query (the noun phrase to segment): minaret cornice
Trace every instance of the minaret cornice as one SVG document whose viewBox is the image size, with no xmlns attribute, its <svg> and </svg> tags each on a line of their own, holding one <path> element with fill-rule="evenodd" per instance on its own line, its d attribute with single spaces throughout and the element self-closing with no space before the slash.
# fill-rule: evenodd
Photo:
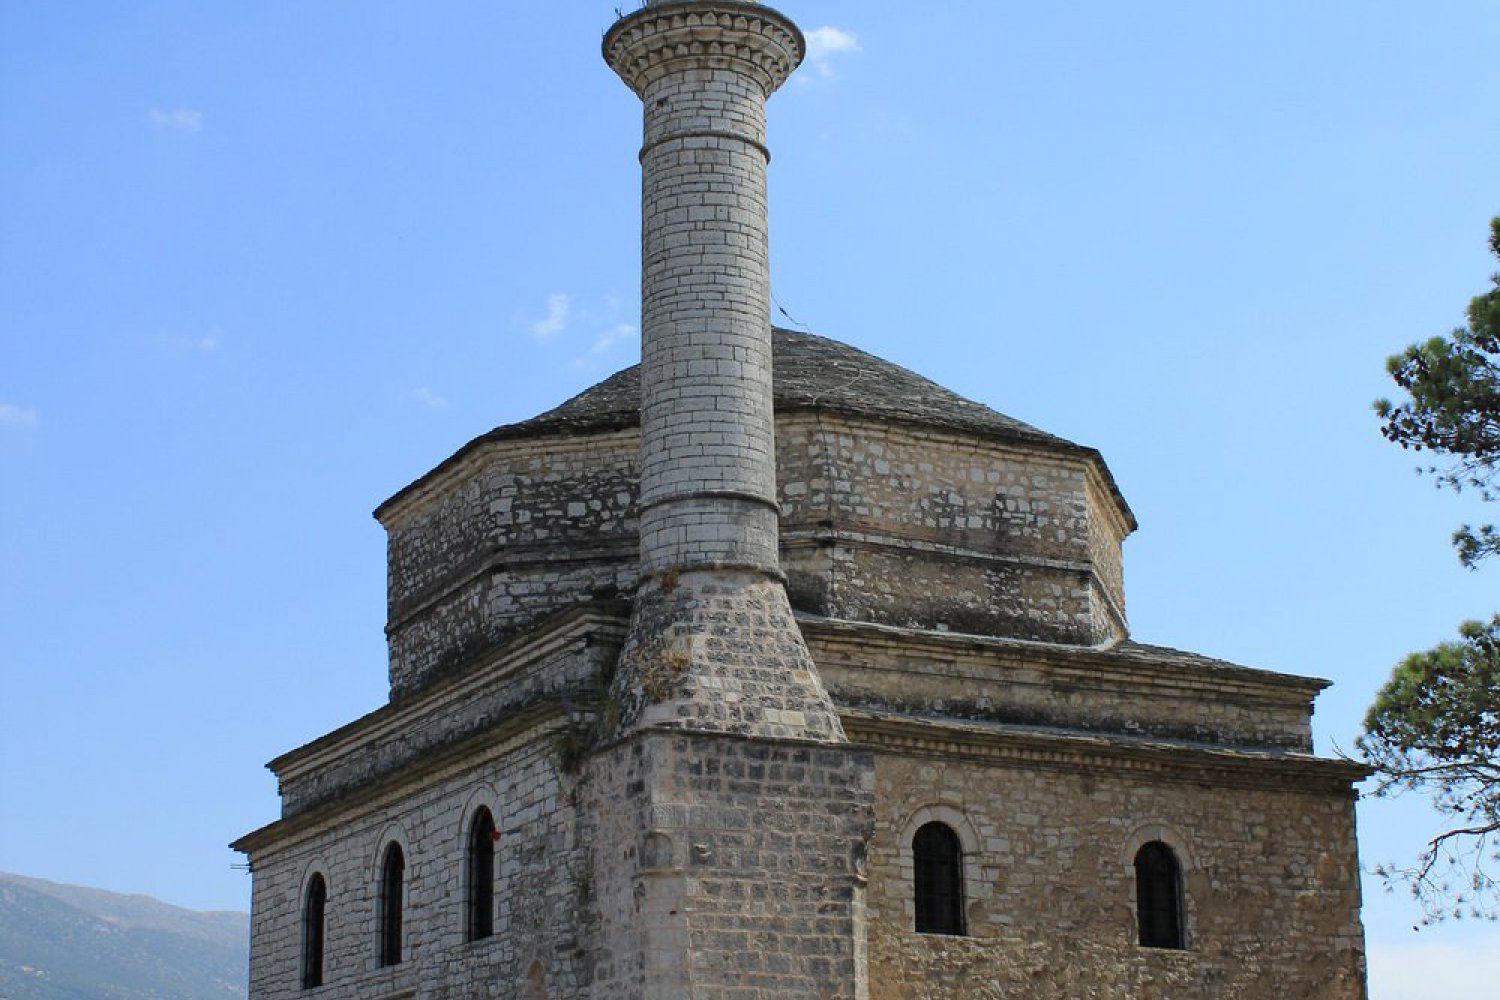
<svg viewBox="0 0 1500 1000">
<path fill-rule="evenodd" d="M 604 36 L 602 47 L 605 60 L 636 94 L 643 97 L 649 85 L 670 74 L 697 69 L 728 69 L 756 80 L 768 96 L 781 86 L 802 61 L 806 47 L 804 35 L 792 21 L 772 8 L 743 0 L 672 0 L 651 4 L 615 23 Z"/>
</svg>

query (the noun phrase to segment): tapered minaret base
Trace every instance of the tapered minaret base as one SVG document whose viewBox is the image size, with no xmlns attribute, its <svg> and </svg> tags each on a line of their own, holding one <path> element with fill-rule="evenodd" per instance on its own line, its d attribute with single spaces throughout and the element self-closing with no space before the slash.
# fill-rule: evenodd
<svg viewBox="0 0 1500 1000">
<path fill-rule="evenodd" d="M 617 671 L 613 696 L 622 731 L 645 726 L 784 738 L 841 741 L 844 736 L 832 703 L 822 686 L 793 617 L 782 582 L 759 574 L 694 571 L 647 580 L 637 593 L 631 626 Z"/>
</svg>

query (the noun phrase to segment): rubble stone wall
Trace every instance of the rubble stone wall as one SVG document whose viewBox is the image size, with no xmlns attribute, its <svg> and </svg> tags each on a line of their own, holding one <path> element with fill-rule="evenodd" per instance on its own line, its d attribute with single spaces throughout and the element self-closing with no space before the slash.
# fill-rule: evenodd
<svg viewBox="0 0 1500 1000">
<path fill-rule="evenodd" d="M 1046 454 L 962 435 L 831 415 L 794 413 L 778 422 L 780 492 L 784 561 L 798 606 L 827 616 L 887 624 L 1088 644 L 1125 634 L 1120 550 L 1125 530 L 1122 518 L 1106 516 L 1095 504 L 1113 499 L 1091 494 L 1088 462 L 1082 457 Z"/>
<path fill-rule="evenodd" d="M 825 415 L 791 412 L 778 420 L 777 441 L 782 563 L 794 608 L 822 615 L 885 624 L 1086 644 L 1124 634 L 1120 548 L 1125 528 L 1110 496 L 1091 479 L 1085 459 L 1051 456 L 971 438 Z M 440 479 L 429 496 L 409 500 L 387 517 L 390 667 L 393 694 L 409 694 L 549 615 L 585 600 L 633 594 L 639 573 L 638 434 L 629 429 L 593 435 L 495 443 L 465 470 Z"/>
<path fill-rule="evenodd" d="M 1002 997 L 1215 1000 L 1364 1000 L 1364 962 L 1352 792 L 1345 787 L 1290 782 L 1278 788 L 1236 787 L 1217 776 L 1211 781 L 895 755 L 876 752 L 877 827 L 870 851 L 871 1000 L 997 1000 Z M 918 820 L 936 814 L 958 827 L 964 852 L 966 937 L 915 933 L 910 840 Z M 1132 860 L 1136 849 L 1148 840 L 1163 840 L 1175 849 L 1184 870 L 1187 949 L 1141 948 L 1137 943 Z"/>
<path fill-rule="evenodd" d="M 587 973 L 578 928 L 586 892 L 586 862 L 569 799 L 572 782 L 557 766 L 556 733 L 542 730 L 524 740 L 501 744 L 438 773 L 414 772 L 400 790 L 329 817 L 319 826 L 252 855 L 254 870 L 250 995 L 260 1000 L 288 1000 L 310 996 L 325 1000 L 402 996 L 427 998 L 519 996 L 540 975 L 551 998 L 586 996 Z M 470 821 L 481 804 L 491 810 L 497 826 L 494 936 L 475 942 L 465 941 L 467 840 Z M 382 857 L 392 840 L 401 844 L 406 864 L 402 963 L 379 968 L 377 908 Z M 324 985 L 311 993 L 300 988 L 303 895 L 313 871 L 323 874 L 327 887 Z"/>
<path fill-rule="evenodd" d="M 431 496 L 410 502 L 387 517 L 390 678 L 394 696 L 410 694 L 547 616 L 590 599 L 628 595 L 636 583 L 638 554 L 637 435 L 629 431 L 581 437 L 512 442 L 486 449 L 465 474 L 440 479 Z"/>
</svg>

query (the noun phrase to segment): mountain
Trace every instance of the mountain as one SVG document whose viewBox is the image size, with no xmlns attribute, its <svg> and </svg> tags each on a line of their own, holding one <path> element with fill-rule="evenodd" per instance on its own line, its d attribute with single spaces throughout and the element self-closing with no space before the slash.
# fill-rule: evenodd
<svg viewBox="0 0 1500 1000">
<path fill-rule="evenodd" d="M 125 895 L 0 872 L 0 1000 L 233 1000 L 246 997 L 249 929 L 248 914 L 231 912 L 200 912 L 177 908 L 143 895 Z"/>
</svg>

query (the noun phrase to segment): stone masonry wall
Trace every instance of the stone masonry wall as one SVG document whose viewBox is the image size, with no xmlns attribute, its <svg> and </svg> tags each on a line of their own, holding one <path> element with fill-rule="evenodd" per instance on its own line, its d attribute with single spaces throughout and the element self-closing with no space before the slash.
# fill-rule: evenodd
<svg viewBox="0 0 1500 1000">
<path fill-rule="evenodd" d="M 1118 571 L 1123 527 L 1092 515 L 1085 459 L 1041 454 L 958 435 L 823 415 L 793 414 L 778 422 L 780 489 L 785 564 L 797 606 L 829 616 L 888 624 L 1089 644 L 1124 634 L 1124 623 L 1100 605 L 1098 587 L 1123 610 L 1123 582 Z M 1095 560 L 1103 563 L 1104 575 L 1094 574 Z"/>
<path fill-rule="evenodd" d="M 1022 996 L 1039 1000 L 1157 1000 L 1364 1000 L 1364 966 L 1352 791 L 1291 782 L 1279 788 L 1234 787 L 1218 775 L 1198 781 L 1092 771 L 1026 767 L 882 754 L 876 754 L 877 827 L 870 851 L 871 1000 L 991 1000 Z M 914 933 L 910 841 L 917 826 L 931 818 L 950 823 L 964 842 L 966 937 Z M 1184 867 L 1188 947 L 1180 951 L 1137 946 L 1132 858 L 1141 842 L 1162 839 L 1175 849 Z"/>
<path fill-rule="evenodd" d="M 315 828 L 251 855 L 254 874 L 250 993 L 257 1000 L 286 1000 L 311 996 L 324 1000 L 406 996 L 427 1000 L 540 995 L 553 998 L 586 997 L 587 972 L 578 918 L 587 893 L 584 846 L 579 842 L 570 799 L 572 780 L 557 769 L 556 734 L 540 731 L 529 740 L 504 743 L 435 773 L 414 772 L 401 789 L 331 816 Z M 470 819 L 481 804 L 491 809 L 501 836 L 496 846 L 495 935 L 479 942 L 465 942 L 466 841 Z M 401 843 L 406 861 L 403 962 L 388 969 L 377 967 L 377 904 L 381 858 L 391 840 Z M 322 872 L 328 885 L 324 985 L 311 993 L 300 988 L 302 893 L 313 872 Z M 545 980 L 545 994 L 522 992 L 538 975 Z"/>
<path fill-rule="evenodd" d="M 637 435 L 632 431 L 586 437 L 513 442 L 487 450 L 462 477 L 443 480 L 437 494 L 388 517 L 388 600 L 391 686 L 394 695 L 407 695 L 553 613 L 590 599 L 628 594 L 635 585 L 638 552 Z"/>
<path fill-rule="evenodd" d="M 1099 635 L 1119 634 L 1123 636 L 1126 606 L 1123 565 L 1123 541 L 1132 529 L 1125 521 L 1113 496 L 1095 472 L 1085 478 L 1088 519 L 1087 540 L 1089 561 L 1094 585 L 1102 592 L 1092 603 L 1100 623 Z"/>
<path fill-rule="evenodd" d="M 1088 643 L 1124 633 L 1114 609 L 1124 607 L 1119 552 L 1124 531 L 1108 497 L 1087 478 L 1086 465 L 956 436 L 795 412 L 777 420 L 777 466 L 780 485 L 782 561 L 794 607 L 817 614 L 887 624 Z M 630 431 L 500 443 L 485 450 L 463 474 L 442 481 L 435 493 L 387 517 L 392 692 L 403 697 L 561 609 L 594 598 L 632 594 L 638 572 L 637 435 Z"/>
<path fill-rule="evenodd" d="M 613 1000 L 690 997 L 696 1000 L 863 1000 L 866 987 L 862 943 L 864 857 L 872 820 L 873 771 L 869 752 L 847 746 L 751 740 L 716 735 L 643 731 L 602 752 L 592 763 L 585 796 L 599 920 L 593 996 Z"/>
</svg>

